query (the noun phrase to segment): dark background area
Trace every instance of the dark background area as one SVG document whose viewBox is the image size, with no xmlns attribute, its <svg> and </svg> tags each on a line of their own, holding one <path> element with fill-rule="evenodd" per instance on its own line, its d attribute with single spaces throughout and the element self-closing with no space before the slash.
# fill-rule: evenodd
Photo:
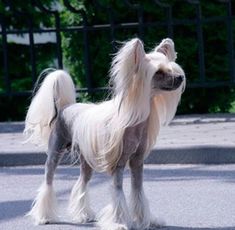
<svg viewBox="0 0 235 230">
<path fill-rule="evenodd" d="M 107 98 L 108 92 L 107 87 L 109 79 L 108 73 L 112 56 L 120 46 L 120 42 L 136 37 L 141 38 L 145 44 L 146 52 L 150 51 L 164 38 L 169 37 L 173 38 L 178 56 L 177 62 L 184 68 L 187 78 L 187 87 L 178 110 L 178 114 L 235 112 L 235 39 L 235 18 L 234 13 L 235 1 L 205 0 L 197 1 L 193 0 L 129 1 L 125 0 L 117 1 L 112 0 L 82 1 L 72 0 L 68 1 L 40 0 L 0 0 L 0 21 L 1 25 L 0 42 L 0 121 L 23 120 L 31 98 L 31 91 L 39 73 L 48 67 L 63 68 L 69 71 L 75 81 L 79 92 L 78 101 L 99 101 Z"/>
</svg>

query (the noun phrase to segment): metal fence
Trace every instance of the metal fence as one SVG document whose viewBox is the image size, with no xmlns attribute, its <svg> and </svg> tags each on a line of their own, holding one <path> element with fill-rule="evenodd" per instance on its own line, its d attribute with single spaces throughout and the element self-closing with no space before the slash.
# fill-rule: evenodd
<svg viewBox="0 0 235 230">
<path fill-rule="evenodd" d="M 93 1 L 93 7 L 100 11 L 104 11 L 107 15 L 107 23 L 90 24 L 87 18 L 87 13 L 83 10 L 75 8 L 69 0 L 63 0 L 63 10 L 69 11 L 75 14 L 79 14 L 82 18 L 80 25 L 63 27 L 61 23 L 60 11 L 55 8 L 51 8 L 39 0 L 25 1 L 30 4 L 35 11 L 40 12 L 46 17 L 52 17 L 54 20 L 54 27 L 44 28 L 34 28 L 31 13 L 26 10 L 18 9 L 14 4 L 14 0 L 2 0 L 2 8 L 8 12 L 1 13 L 0 18 L 1 27 L 0 36 L 0 41 L 2 60 L 1 66 L 2 72 L 1 81 L 3 86 L 0 95 L 8 96 L 29 95 L 32 91 L 26 90 L 17 91 L 12 90 L 12 78 L 9 71 L 9 48 L 8 36 L 13 35 L 22 35 L 27 34 L 29 39 L 28 47 L 29 49 L 29 60 L 31 71 L 30 78 L 31 76 L 33 84 L 36 80 L 38 71 L 36 67 L 37 60 L 35 56 L 35 33 L 47 33 L 51 32 L 55 34 L 56 58 L 56 68 L 63 68 L 64 66 L 61 32 L 73 32 L 80 33 L 83 38 L 83 44 L 84 58 L 83 56 L 84 73 L 86 80 L 86 87 L 78 90 L 91 92 L 93 91 L 106 89 L 105 87 L 95 88 L 92 85 L 92 75 L 94 74 L 93 65 L 93 60 L 90 54 L 90 41 L 89 37 L 91 32 L 101 31 L 106 31 L 109 35 L 109 41 L 111 45 L 116 39 L 116 31 L 121 28 L 128 29 L 136 28 L 138 37 L 144 40 L 146 28 L 154 27 L 166 30 L 168 37 L 174 38 L 176 27 L 180 25 L 191 25 L 195 27 L 195 38 L 198 44 L 196 61 L 198 64 L 198 79 L 189 82 L 188 87 L 208 87 L 231 86 L 235 86 L 235 63 L 234 40 L 234 14 L 235 4 L 233 0 L 213 0 L 214 4 L 222 4 L 225 10 L 223 15 L 212 15 L 209 17 L 203 17 L 201 6 L 201 2 L 196 0 L 183 0 L 178 2 L 192 6 L 194 17 L 186 18 L 174 18 L 173 12 L 178 8 L 173 8 L 171 4 L 155 0 L 150 1 L 154 9 L 155 7 L 163 9 L 164 16 L 161 21 L 156 21 L 152 20 L 151 22 L 145 20 L 146 11 L 142 5 L 143 1 L 136 2 L 125 0 L 121 1 L 128 10 L 135 12 L 136 17 L 135 21 L 129 22 L 121 22 L 114 17 L 115 13 L 115 8 L 111 5 L 102 5 L 100 1 Z M 205 47 L 203 26 L 206 25 L 216 24 L 217 23 L 222 23 L 226 31 L 226 49 L 223 56 L 227 60 L 228 76 L 225 81 L 222 75 L 220 80 L 212 81 L 208 81 L 205 71 Z M 25 22 L 24 28 L 19 29 L 7 26 L 6 13 L 17 20 L 24 18 Z M 113 51 L 115 49 L 113 44 Z"/>
</svg>

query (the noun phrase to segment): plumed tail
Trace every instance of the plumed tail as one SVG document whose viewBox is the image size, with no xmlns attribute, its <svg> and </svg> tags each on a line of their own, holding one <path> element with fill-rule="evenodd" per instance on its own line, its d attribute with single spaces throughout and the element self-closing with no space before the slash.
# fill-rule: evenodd
<svg viewBox="0 0 235 230">
<path fill-rule="evenodd" d="M 76 96 L 75 87 L 72 79 L 69 74 L 62 70 L 57 70 L 48 74 L 43 81 L 37 92 L 34 96 L 31 103 L 26 116 L 24 133 L 28 141 L 33 143 L 47 146 L 48 141 L 51 130 L 56 119 L 59 111 L 64 107 L 68 105 L 72 104 L 76 102 Z"/>
</svg>

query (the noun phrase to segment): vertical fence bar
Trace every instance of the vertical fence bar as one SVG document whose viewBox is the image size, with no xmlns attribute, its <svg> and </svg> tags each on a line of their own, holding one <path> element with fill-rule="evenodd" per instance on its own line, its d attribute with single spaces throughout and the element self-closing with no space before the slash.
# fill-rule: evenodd
<svg viewBox="0 0 235 230">
<path fill-rule="evenodd" d="M 6 92 L 6 94 L 10 94 L 11 92 L 11 83 L 9 73 L 8 53 L 7 36 L 6 26 L 5 23 L 5 19 L 3 15 L 0 15 L 2 31 L 2 39 L 3 57 L 3 69 L 4 81 Z"/>
<path fill-rule="evenodd" d="M 112 48 L 112 52 L 115 52 L 115 43 L 114 45 L 115 39 L 115 24 L 114 19 L 113 15 L 114 17 L 114 12 L 112 8 L 109 6 L 108 9 L 109 14 L 110 28 L 110 36 Z"/>
<path fill-rule="evenodd" d="M 225 2 L 227 7 L 226 28 L 227 26 L 227 41 L 228 57 L 229 69 L 229 73 L 231 81 L 231 82 L 235 82 L 235 72 L 234 68 L 235 62 L 234 52 L 233 37 L 233 32 L 232 15 L 232 11 L 231 0 L 227 0 L 229 1 Z"/>
<path fill-rule="evenodd" d="M 76 9 L 72 6 L 70 4 L 68 0 L 63 0 L 64 4 L 67 8 L 69 10 L 73 13 L 80 14 L 82 17 L 83 18 L 82 23 L 83 39 L 84 47 L 84 58 L 83 60 L 85 68 L 85 72 L 86 84 L 88 89 L 88 93 L 91 93 L 92 89 L 92 79 L 91 77 L 92 73 L 91 68 L 92 68 L 91 64 L 90 55 L 89 45 L 88 30 L 87 26 L 88 28 L 87 16 L 84 10 Z"/>
<path fill-rule="evenodd" d="M 115 46 L 115 24 L 114 15 L 115 13 L 113 9 L 110 5 L 102 5 L 99 1 L 93 0 L 93 4 L 97 7 L 98 10 L 105 10 L 107 12 L 109 21 L 110 29 L 110 39 L 112 48 L 112 52 L 115 52 L 116 51 Z"/>
<path fill-rule="evenodd" d="M 168 37 L 172 38 L 173 40 L 173 23 L 172 10 L 172 6 L 169 4 L 163 3 L 158 0 L 154 0 L 154 2 L 157 6 L 161 6 L 160 7 L 165 9 L 167 18 L 167 31 Z"/>
<path fill-rule="evenodd" d="M 36 81 L 36 69 L 35 52 L 34 35 L 33 26 L 33 22 L 32 20 L 33 16 L 29 13 L 26 11 L 19 10 L 14 4 L 12 0 L 8 0 L 10 1 L 7 1 L 7 5 L 8 5 L 15 16 L 25 21 L 28 26 L 29 44 L 29 51 L 30 61 L 32 73 L 32 83 L 34 86 L 34 82 Z"/>
<path fill-rule="evenodd" d="M 30 53 L 30 60 L 32 72 L 32 83 L 34 86 L 34 82 L 35 84 L 37 78 L 36 69 L 35 51 L 34 35 L 33 28 L 33 24 L 31 20 L 32 20 L 32 19 L 28 21 L 29 27 L 29 37 Z"/>
<path fill-rule="evenodd" d="M 88 93 L 91 93 L 92 86 L 91 73 L 90 53 L 89 46 L 89 42 L 87 26 L 87 17 L 85 12 L 83 11 L 82 10 L 83 24 L 83 33 L 84 51 L 84 62 L 85 68 L 86 82 L 88 90 Z"/>
<path fill-rule="evenodd" d="M 142 41 L 144 38 L 144 27 L 143 12 L 142 6 L 139 4 L 133 4 L 128 1 L 130 0 L 124 0 L 124 2 L 130 9 L 135 10 L 137 11 L 138 21 L 138 36 Z"/>
<path fill-rule="evenodd" d="M 45 7 L 44 6 L 41 1 L 42 0 L 32 0 L 33 4 L 34 5 L 42 12 L 53 15 L 55 18 L 55 23 L 56 41 L 56 48 L 57 58 L 58 68 L 64 69 L 63 68 L 63 59 L 61 43 L 61 36 L 60 31 L 61 33 L 60 19 L 59 12 L 58 14 L 57 10 L 52 10 Z"/>
<path fill-rule="evenodd" d="M 172 15 L 172 7 L 169 5 L 166 10 L 167 10 L 167 25 L 168 37 L 172 38 L 173 40 L 173 30 Z"/>
<path fill-rule="evenodd" d="M 60 17 L 58 13 L 59 12 L 55 12 L 54 14 L 55 18 L 56 28 L 56 43 L 57 51 L 58 67 L 61 69 L 63 69 L 63 57 L 62 50 L 61 37 L 60 28 L 61 30 L 60 26 L 61 27 L 60 21 Z"/>
<path fill-rule="evenodd" d="M 197 33 L 198 45 L 198 49 L 199 67 L 199 75 L 200 83 L 202 83 L 202 85 L 205 81 L 205 65 L 204 48 L 204 41 L 203 34 L 202 21 L 202 17 L 200 1 L 193 1 L 195 2 L 190 2 L 195 5 L 196 13 L 196 25 Z"/>
<path fill-rule="evenodd" d="M 140 39 L 144 40 L 144 23 L 143 10 L 142 6 L 138 4 L 136 7 L 137 7 L 138 16 L 138 20 L 139 28 L 138 26 L 139 30 L 139 35 Z"/>
</svg>

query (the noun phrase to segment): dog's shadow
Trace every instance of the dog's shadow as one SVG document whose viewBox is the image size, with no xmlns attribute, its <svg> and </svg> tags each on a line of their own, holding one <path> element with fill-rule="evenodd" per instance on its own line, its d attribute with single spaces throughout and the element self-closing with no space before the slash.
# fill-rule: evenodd
<svg viewBox="0 0 235 230">
<path fill-rule="evenodd" d="M 149 230 L 234 230 L 235 228 L 235 227 L 188 227 L 172 226 L 162 226 L 164 227 L 156 228 L 152 228 Z"/>
<path fill-rule="evenodd" d="M 207 227 L 209 228 L 203 227 L 189 227 L 171 226 L 164 226 L 160 227 L 152 227 L 147 230 L 234 230 L 235 228 L 235 227 Z M 52 222 L 47 224 L 51 225 L 65 225 L 77 227 L 81 227 L 89 229 L 99 229 L 96 224 L 97 222 L 95 221 L 87 223 L 82 224 L 74 223 L 66 221 L 62 221 L 58 222 Z M 130 229 L 133 230 L 137 230 L 135 229 Z M 111 228 L 110 230 L 112 230 Z"/>
<path fill-rule="evenodd" d="M 96 228 L 98 229 L 96 225 L 96 221 L 94 221 L 86 223 L 80 223 L 82 224 L 76 223 L 65 221 L 57 221 L 53 222 L 47 223 L 47 225 L 64 225 L 78 227 L 89 228 L 87 229 L 91 228 L 94 229 L 92 228 Z"/>
</svg>

